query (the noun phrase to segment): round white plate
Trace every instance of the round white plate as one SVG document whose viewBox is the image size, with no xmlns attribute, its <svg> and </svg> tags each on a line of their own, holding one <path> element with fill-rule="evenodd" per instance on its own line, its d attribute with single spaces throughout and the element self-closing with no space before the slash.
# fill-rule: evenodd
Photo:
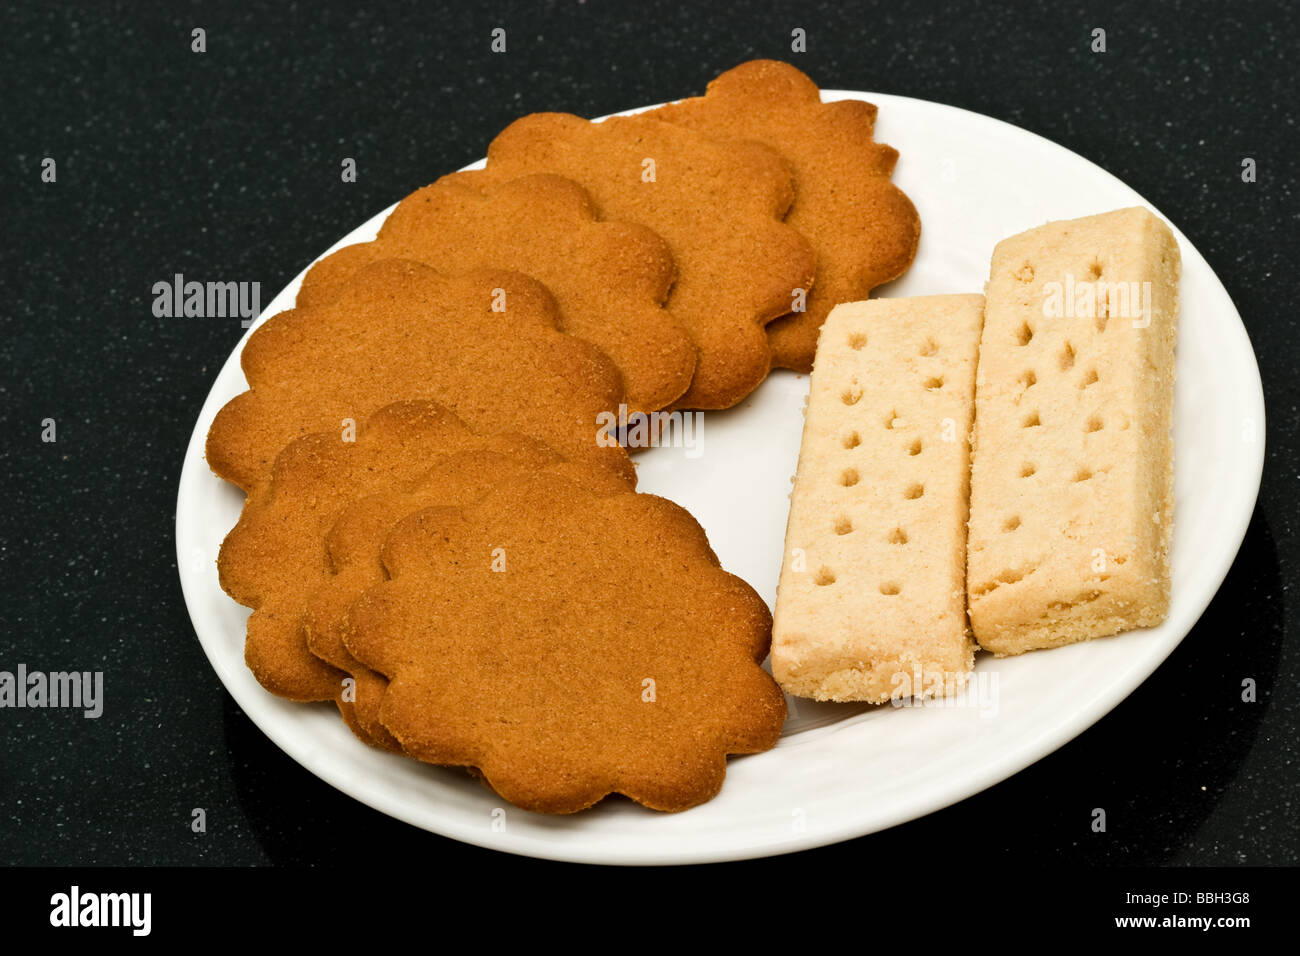
<svg viewBox="0 0 1300 956">
<path fill-rule="evenodd" d="M 783 738 L 771 752 L 731 760 L 725 785 L 715 800 L 679 815 L 656 814 L 617 797 L 577 816 L 551 817 L 513 809 L 460 771 L 431 767 L 364 746 L 346 729 L 332 704 L 302 705 L 275 698 L 260 687 L 242 662 L 246 611 L 221 592 L 214 563 L 221 541 L 238 517 L 243 495 L 211 474 L 203 458 L 204 438 L 218 408 L 245 388 L 236 350 L 225 363 L 200 414 L 182 469 L 177 508 L 178 568 L 195 630 L 217 674 L 245 713 L 291 757 L 332 785 L 384 813 L 452 838 L 513 853 L 565 860 L 630 864 L 717 861 L 777 854 L 849 839 L 922 816 L 996 784 L 1069 741 L 1116 706 L 1170 654 L 1213 598 L 1241 544 L 1256 499 L 1263 465 L 1264 405 L 1258 367 L 1238 312 L 1204 258 L 1175 227 L 1183 258 L 1175 417 L 1176 495 L 1171 612 L 1162 627 L 1003 660 L 980 654 L 971 691 L 954 706 L 904 708 L 822 704 L 793 700 Z M 1016 127 L 959 109 L 897 96 L 825 90 L 824 99 L 861 98 L 879 105 L 877 137 L 902 153 L 894 180 L 914 200 L 924 224 L 919 254 L 905 278 L 879 291 L 887 297 L 981 291 L 996 241 L 1041 223 L 1147 203 L 1133 190 L 1080 156 Z M 774 602 L 790 489 L 800 439 L 807 378 L 781 371 L 735 410 L 706 413 L 699 449 L 655 448 L 638 455 L 640 489 L 676 500 L 700 519 L 723 564 Z M 301 275 L 268 304 L 261 319 L 292 307 Z M 334 248 L 374 237 L 388 209 L 340 240 Z"/>
</svg>

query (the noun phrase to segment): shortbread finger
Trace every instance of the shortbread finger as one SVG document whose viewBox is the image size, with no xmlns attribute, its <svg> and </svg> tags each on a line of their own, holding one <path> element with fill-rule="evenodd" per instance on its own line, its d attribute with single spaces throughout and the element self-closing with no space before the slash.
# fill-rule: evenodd
<svg viewBox="0 0 1300 956">
<path fill-rule="evenodd" d="M 964 581 L 970 433 L 976 360 L 983 308 L 981 295 L 952 295 L 839 304 L 822 327 L 816 354 L 775 611 L 772 663 L 774 675 L 788 693 L 821 700 L 870 701 L 952 694 L 961 687 L 973 665 L 973 644 L 967 630 Z"/>
<path fill-rule="evenodd" d="M 1171 229 L 1144 208 L 1131 208 L 1076 220 L 1051 223 L 1000 242 L 993 253 L 979 366 L 972 478 L 968 581 L 971 624 L 979 645 L 1000 655 L 1058 646 L 1161 622 L 1169 606 L 1173 483 L 1171 422 L 1180 255 Z"/>
</svg>

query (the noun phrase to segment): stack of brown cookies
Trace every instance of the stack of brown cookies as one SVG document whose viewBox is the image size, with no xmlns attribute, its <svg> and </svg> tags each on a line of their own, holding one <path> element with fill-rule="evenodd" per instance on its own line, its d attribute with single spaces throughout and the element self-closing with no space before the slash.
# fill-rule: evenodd
<svg viewBox="0 0 1300 956">
<path fill-rule="evenodd" d="M 721 75 L 703 97 L 596 124 L 564 113 L 518 119 L 490 144 L 486 169 L 448 175 L 402 200 L 373 242 L 343 248 L 308 271 L 295 308 L 270 318 L 249 337 L 241 358 L 250 389 L 222 408 L 207 438 L 208 463 L 249 495 L 218 559 L 223 588 L 249 608 L 246 661 L 268 691 L 300 702 L 335 700 L 349 726 L 366 742 L 431 763 L 469 768 L 507 800 L 530 810 L 572 813 L 617 792 L 654 809 L 681 810 L 711 798 L 722 784 L 727 756 L 773 747 L 786 715 L 782 692 L 761 666 L 771 643 L 771 614 L 751 587 L 721 569 L 698 523 L 678 505 L 637 491 L 627 449 L 599 440 L 602 413 L 730 408 L 756 388 L 774 366 L 809 370 L 821 323 L 835 302 L 857 299 L 905 270 L 915 254 L 920 226 L 913 206 L 888 180 L 898 154 L 872 140 L 875 108 L 860 102 L 823 103 L 812 80 L 786 64 L 755 60 Z"/>
</svg>

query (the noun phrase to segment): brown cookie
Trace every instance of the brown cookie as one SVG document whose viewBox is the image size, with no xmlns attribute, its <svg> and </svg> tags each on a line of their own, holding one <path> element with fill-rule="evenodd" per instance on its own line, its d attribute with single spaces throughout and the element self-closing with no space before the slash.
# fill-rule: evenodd
<svg viewBox="0 0 1300 956">
<path fill-rule="evenodd" d="M 334 573 L 327 578 L 312 598 L 304 618 L 307 645 L 318 657 L 355 678 L 353 686 L 341 688 L 336 701 L 350 727 L 366 742 L 395 751 L 402 749 L 380 721 L 380 703 L 388 681 L 362 664 L 345 648 L 343 622 L 348 608 L 366 589 L 383 581 L 386 576 L 381 559 L 381 548 L 396 524 L 406 515 L 435 506 L 470 506 L 498 484 L 525 482 L 540 472 L 568 476 L 599 496 L 633 492 L 633 486 L 604 469 L 566 462 L 547 447 L 536 443 L 512 449 L 509 454 L 487 449 L 459 452 L 442 457 L 414 486 L 395 488 L 358 500 L 345 509 L 324 540 Z"/>
<path fill-rule="evenodd" d="M 793 199 L 790 167 L 777 153 L 762 144 L 723 140 L 645 116 L 615 117 L 597 124 L 569 114 L 547 113 L 528 115 L 514 122 L 490 144 L 486 170 L 453 175 L 481 190 L 528 173 L 551 172 L 570 178 L 589 190 L 600 217 L 645 224 L 667 240 L 679 271 L 668 305 L 694 338 L 700 354 L 691 387 L 675 404 L 688 408 L 725 408 L 736 404 L 762 382 L 770 367 L 770 351 L 764 329 L 767 322 L 790 311 L 795 289 L 807 289 L 814 275 L 814 255 L 808 243 L 796 230 L 781 222 Z"/>
<path fill-rule="evenodd" d="M 251 388 L 221 408 L 209 432 L 205 455 L 214 472 L 249 491 L 266 475 L 276 454 L 293 438 L 319 431 L 342 433 L 384 406 L 400 400 L 434 400 L 446 405 L 482 434 L 511 431 L 539 438 L 568 458 L 592 461 L 631 478 L 632 466 L 623 448 L 598 443 L 597 415 L 617 407 L 623 399 L 621 379 L 610 359 L 593 346 L 557 330 L 556 302 L 538 281 L 516 272 L 475 271 L 449 277 L 417 262 L 384 259 L 359 271 L 328 304 L 289 310 L 272 317 L 249 337 L 240 360 Z"/>
<path fill-rule="evenodd" d="M 664 306 L 675 275 L 674 260 L 665 241 L 643 225 L 596 220 L 589 194 L 575 182 L 544 173 L 504 183 L 485 195 L 462 179 L 447 176 L 405 198 L 388 218 L 375 241 L 346 247 L 317 263 L 307 274 L 297 298 L 299 308 L 329 302 L 362 266 L 384 258 L 411 259 L 451 274 L 484 267 L 519 271 L 542 281 L 557 300 L 562 330 L 601 347 L 621 370 L 630 411 L 648 412 L 666 407 L 685 392 L 695 371 L 696 351 L 691 335 Z"/>
<path fill-rule="evenodd" d="M 410 755 L 434 764 L 476 767 L 499 795 L 524 809 L 561 813 L 578 811 L 617 791 L 655 810 L 683 810 L 713 797 L 723 782 L 727 754 L 759 752 L 776 744 L 785 715 L 784 697 L 760 664 L 769 649 L 771 618 L 766 605 L 748 585 L 720 568 L 701 528 L 684 509 L 655 495 L 625 494 L 601 498 L 563 476 L 539 475 L 535 480 L 498 485 L 475 505 L 464 509 L 437 508 L 410 515 L 392 533 L 382 555 L 391 579 L 368 590 L 349 610 L 345 641 L 353 655 L 391 680 L 381 708 L 382 721 Z"/>
<path fill-rule="evenodd" d="M 357 498 L 414 482 L 446 453 L 489 446 L 514 451 L 524 439 L 508 437 L 481 437 L 443 406 L 428 402 L 401 402 L 382 409 L 363 424 L 352 441 L 345 441 L 339 432 L 316 433 L 293 441 L 277 457 L 270 478 L 257 485 L 247 498 L 238 522 L 224 541 L 217 561 L 222 587 L 238 602 L 255 610 L 248 620 L 245 661 L 263 686 L 277 695 L 301 701 L 334 699 L 345 675 L 308 651 L 302 620 L 308 601 L 332 571 L 323 540 L 343 509 Z"/>
<path fill-rule="evenodd" d="M 822 104 L 818 86 L 797 68 L 779 61 L 754 60 L 729 70 L 710 82 L 706 95 L 659 108 L 649 115 L 705 133 L 761 142 L 778 151 L 793 166 L 796 198 L 785 221 L 807 237 L 817 255 L 817 274 L 803 312 L 793 312 L 767 326 L 774 366 L 810 372 L 820 326 L 836 303 L 864 300 L 872 288 L 901 276 L 915 259 L 921 226 L 914 204 L 889 180 L 899 153 L 872 140 L 877 107 L 855 99 Z"/>
</svg>

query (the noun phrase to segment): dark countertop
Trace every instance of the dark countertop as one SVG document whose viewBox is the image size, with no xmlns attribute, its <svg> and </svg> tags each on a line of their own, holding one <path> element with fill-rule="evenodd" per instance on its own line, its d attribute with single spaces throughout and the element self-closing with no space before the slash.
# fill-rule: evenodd
<svg viewBox="0 0 1300 956">
<path fill-rule="evenodd" d="M 637 5 L 590 1 L 584 4 L 420 4 L 386 10 L 245 4 L 220 12 L 177 3 L 6 11 L 0 29 L 5 190 L 0 461 L 6 505 L 0 516 L 0 572 L 6 615 L 0 667 L 105 670 L 111 708 L 99 721 L 65 711 L 0 710 L 0 843 L 5 863 L 138 864 L 363 863 L 436 852 L 441 863 L 502 864 L 507 858 L 417 831 L 356 803 L 310 775 L 265 739 L 227 696 L 196 641 L 178 585 L 172 528 L 182 452 L 214 375 L 243 332 L 237 320 L 154 318 L 151 285 L 174 274 L 262 282 L 263 303 L 340 235 L 418 186 L 481 155 L 494 133 L 523 112 L 556 109 L 594 115 L 699 92 L 716 72 L 753 56 L 787 57 L 791 28 L 808 30 L 808 53 L 791 58 L 824 86 L 896 93 L 952 104 L 1009 121 L 1062 144 L 1115 173 L 1170 216 L 1206 256 L 1239 307 L 1259 357 L 1269 409 L 1267 464 L 1260 503 L 1237 563 L 1204 618 L 1149 682 L 1078 740 L 980 796 L 880 835 L 755 866 L 922 857 L 926 848 L 959 846 L 969 858 L 1008 865 L 1300 863 L 1300 729 L 1298 613 L 1287 589 L 1300 567 L 1298 494 L 1296 156 L 1297 18 L 1294 4 L 1057 5 L 1051 12 L 970 4 L 942 14 L 922 5 Z M 1110 807 L 1107 834 L 1090 833 L 1088 812 Z M 190 807 L 207 807 L 208 833 L 190 833 Z M 341 157 L 358 158 L 358 182 L 340 183 Z M 493 27 L 507 27 L 508 53 L 488 52 Z M 1107 29 L 1108 53 L 1089 53 L 1090 31 Z M 207 29 L 207 53 L 189 52 L 192 27 Z M 57 158 L 57 184 L 39 181 L 44 156 Z M 1243 678 L 1257 679 L 1259 702 L 1240 702 Z M 1240 181 L 1244 156 L 1258 160 L 1258 182 Z M 57 419 L 57 444 L 39 440 L 45 417 Z"/>
</svg>

